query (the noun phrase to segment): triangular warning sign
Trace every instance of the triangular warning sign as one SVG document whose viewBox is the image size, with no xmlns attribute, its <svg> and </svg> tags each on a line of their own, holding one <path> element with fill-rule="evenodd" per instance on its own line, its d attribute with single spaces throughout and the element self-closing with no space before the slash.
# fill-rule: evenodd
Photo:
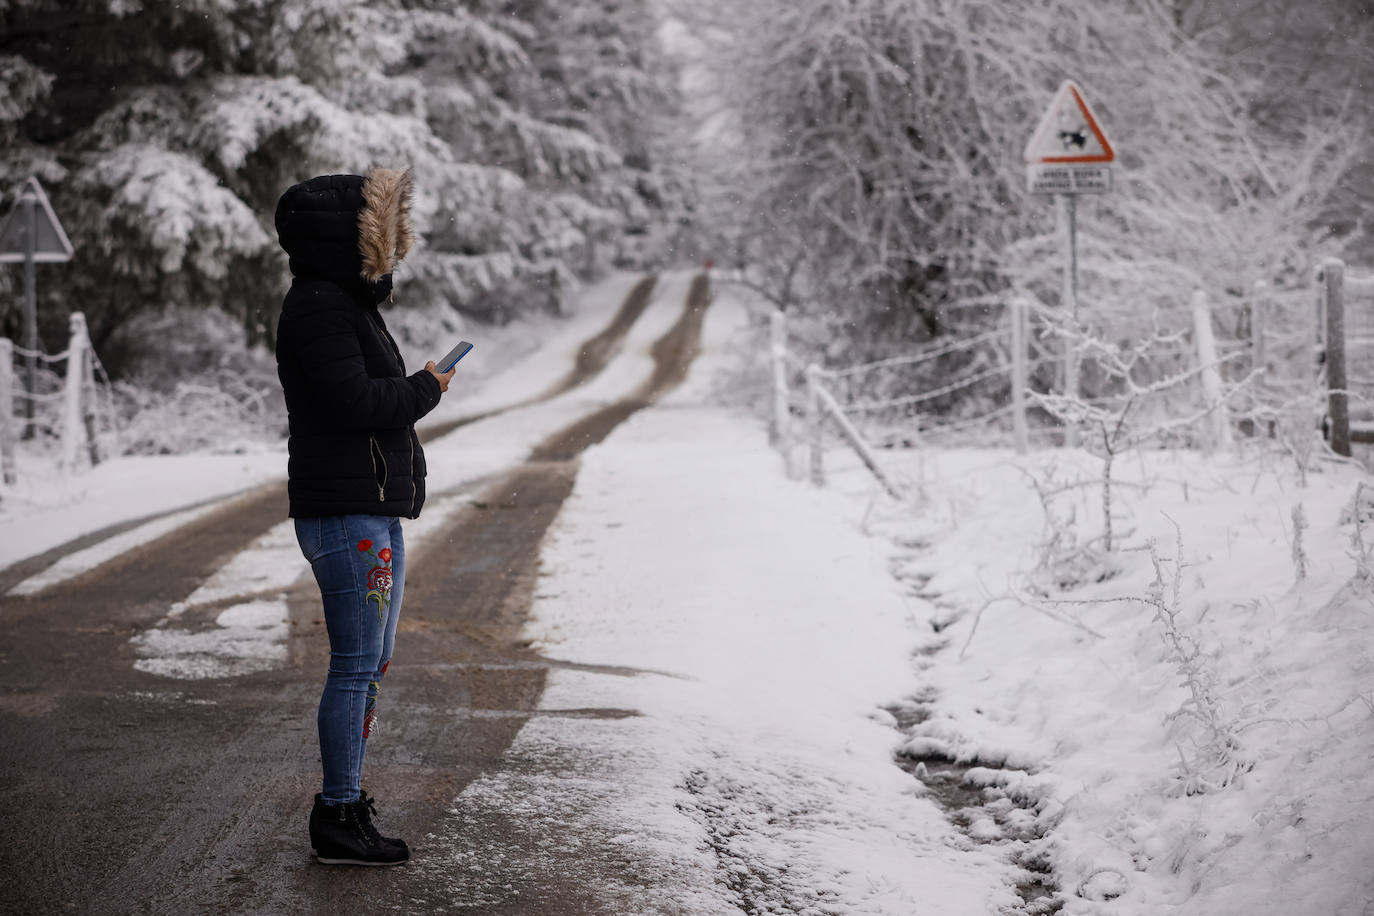
<svg viewBox="0 0 1374 916">
<path fill-rule="evenodd" d="M 25 261 L 30 244 L 27 200 L 32 202 L 34 237 L 32 241 L 33 257 L 36 262 L 66 262 L 73 256 L 73 247 L 55 214 L 47 197 L 37 179 L 31 177 L 22 187 L 12 208 L 0 223 L 0 263 Z"/>
<path fill-rule="evenodd" d="M 1114 161 L 1115 153 L 1105 133 L 1100 126 L 1082 93 L 1072 81 L 1065 81 L 1060 87 L 1026 147 L 1024 155 L 1026 163 L 1109 163 Z"/>
</svg>

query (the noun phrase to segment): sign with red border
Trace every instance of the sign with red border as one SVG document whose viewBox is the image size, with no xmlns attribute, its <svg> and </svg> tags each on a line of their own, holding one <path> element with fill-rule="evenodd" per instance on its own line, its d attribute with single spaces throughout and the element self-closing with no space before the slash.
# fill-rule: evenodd
<svg viewBox="0 0 1374 916">
<path fill-rule="evenodd" d="M 1025 149 L 1024 157 L 1027 164 L 1105 164 L 1115 161 L 1115 151 L 1084 96 L 1072 81 L 1067 80 L 1062 83 L 1049 107 L 1041 119 Z"/>
</svg>

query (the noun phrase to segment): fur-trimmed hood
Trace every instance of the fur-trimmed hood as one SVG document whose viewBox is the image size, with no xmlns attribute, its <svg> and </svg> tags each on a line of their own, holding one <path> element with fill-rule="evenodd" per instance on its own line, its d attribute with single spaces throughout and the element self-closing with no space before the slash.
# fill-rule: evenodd
<svg viewBox="0 0 1374 916">
<path fill-rule="evenodd" d="M 379 284 L 389 285 L 389 276 L 414 245 L 414 234 L 410 217 L 413 182 L 411 171 L 372 167 L 365 176 L 341 175 L 320 176 L 290 187 L 280 198 L 274 218 L 280 244 L 290 258 L 290 269 L 297 278 L 329 280 L 351 288 L 364 284 L 375 293 Z"/>
<path fill-rule="evenodd" d="M 398 170 L 374 167 L 365 175 L 362 187 L 364 206 L 358 217 L 359 249 L 362 260 L 362 276 L 366 281 L 375 282 L 385 275 L 391 273 L 412 247 L 414 237 L 410 217 L 410 208 L 413 195 L 413 177 L 410 169 Z"/>
</svg>

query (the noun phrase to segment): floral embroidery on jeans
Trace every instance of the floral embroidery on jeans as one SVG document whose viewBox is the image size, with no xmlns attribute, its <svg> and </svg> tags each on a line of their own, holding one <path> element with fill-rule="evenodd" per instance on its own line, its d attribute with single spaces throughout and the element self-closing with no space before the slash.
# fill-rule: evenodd
<svg viewBox="0 0 1374 916">
<path fill-rule="evenodd" d="M 378 552 L 373 550 L 373 542 L 369 539 L 363 539 L 357 543 L 357 549 L 375 558 L 378 562 L 374 564 L 367 577 L 368 590 L 365 600 L 375 601 L 380 622 L 384 623 L 386 612 L 389 608 L 392 582 L 392 572 L 390 565 L 392 554 L 390 547 L 383 548 Z"/>
<path fill-rule="evenodd" d="M 377 679 L 369 682 L 366 698 L 363 731 L 363 739 L 369 739 L 376 723 L 375 705 L 380 693 L 380 680 L 385 673 L 389 664 L 389 659 L 381 668 Z"/>
</svg>

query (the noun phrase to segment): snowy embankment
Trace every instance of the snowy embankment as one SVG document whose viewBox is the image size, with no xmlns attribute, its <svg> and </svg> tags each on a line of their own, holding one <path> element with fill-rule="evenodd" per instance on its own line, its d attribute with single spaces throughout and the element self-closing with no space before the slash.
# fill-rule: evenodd
<svg viewBox="0 0 1374 916">
<path fill-rule="evenodd" d="M 1366 914 L 1374 904 L 1369 852 L 1374 849 L 1374 690 L 1374 583 L 1357 572 L 1369 568 L 1374 512 L 1367 476 L 1354 467 L 1325 462 L 1301 479 L 1290 459 L 1274 453 L 1207 456 L 1189 452 L 1146 452 L 1118 464 L 1113 506 L 1123 550 L 1104 560 L 1088 542 L 1102 527 L 1101 461 L 1081 452 L 1045 452 L 1024 457 L 986 449 L 913 454 L 894 464 L 920 489 L 920 508 L 888 511 L 873 527 L 907 546 L 897 574 L 908 582 L 927 641 L 915 707 L 921 714 L 903 750 L 913 758 L 954 759 L 970 767 L 965 781 L 986 787 L 983 807 L 963 814 L 971 836 L 1049 861 L 1065 895 L 1065 914 Z M 853 469 L 832 476 L 856 498 L 872 490 L 852 460 L 834 454 Z M 1364 480 L 1363 560 L 1355 543 L 1354 496 Z M 1016 810 L 1033 814 L 1030 830 L 1018 829 Z"/>
<path fill-rule="evenodd" d="M 99 543 L 49 577 L 52 582 L 80 573 L 218 507 L 226 499 L 284 474 L 285 457 L 284 443 L 281 450 L 241 455 L 212 455 L 138 456 L 114 458 L 76 476 L 54 471 L 51 458 L 18 453 L 18 485 L 5 488 L 0 506 L 0 569 L 107 527 L 170 513 L 178 515 L 151 519 L 147 531 L 127 532 L 117 541 Z"/>
<path fill-rule="evenodd" d="M 1007 867 L 992 853 L 959 850 L 955 832 L 914 780 L 891 762 L 897 737 L 880 708 L 912 691 L 918 604 L 905 600 L 888 570 L 891 548 L 857 530 L 857 508 L 844 497 L 785 480 L 757 422 L 710 404 L 711 380 L 743 322 L 743 307 L 723 294 L 708 313 L 702 354 L 684 387 L 634 418 L 584 455 L 575 488 L 546 544 L 529 633 L 541 653 L 556 661 L 538 715 L 525 725 L 508 754 L 508 765 L 477 779 L 456 802 L 449 828 L 454 860 L 431 863 L 464 888 L 518 869 L 539 870 L 524 833 L 574 844 L 605 894 L 623 899 L 627 912 L 974 913 L 1015 902 Z M 508 846 L 472 853 L 466 818 L 501 812 L 519 825 Z"/>
</svg>

